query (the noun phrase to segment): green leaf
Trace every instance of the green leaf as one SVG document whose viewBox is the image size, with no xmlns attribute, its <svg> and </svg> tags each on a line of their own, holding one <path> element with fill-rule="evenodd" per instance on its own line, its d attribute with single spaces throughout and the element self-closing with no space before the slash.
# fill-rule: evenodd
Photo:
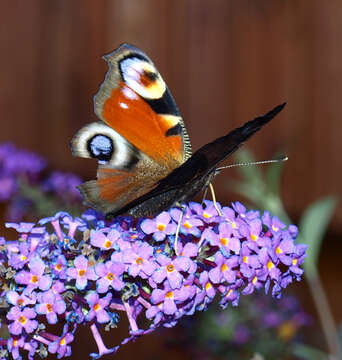
<svg viewBox="0 0 342 360">
<path fill-rule="evenodd" d="M 325 353 L 320 350 L 319 350 L 308 345 L 303 344 L 299 343 L 296 343 L 292 345 L 292 351 L 293 355 L 294 355 L 300 359 L 307 360 L 328 360 L 329 358 L 328 354 Z"/>
<path fill-rule="evenodd" d="M 267 191 L 274 195 L 279 195 L 280 193 L 279 189 L 280 187 L 280 179 L 284 165 L 285 161 L 282 162 L 270 163 L 267 168 L 266 171 L 266 177 L 265 179 Z M 278 153 L 275 157 L 275 158 L 279 158 L 281 157 Z"/>
<path fill-rule="evenodd" d="M 319 200 L 309 206 L 305 211 L 302 217 L 299 225 L 301 241 L 308 245 L 307 256 L 304 263 L 304 268 L 307 276 L 314 276 L 316 272 L 319 254 L 324 234 L 333 214 L 337 204 L 337 198 L 330 196 Z"/>
</svg>

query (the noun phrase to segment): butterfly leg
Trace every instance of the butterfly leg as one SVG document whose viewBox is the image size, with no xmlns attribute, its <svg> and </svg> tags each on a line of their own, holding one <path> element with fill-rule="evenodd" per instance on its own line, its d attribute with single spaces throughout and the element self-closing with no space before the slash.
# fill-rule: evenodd
<svg viewBox="0 0 342 360">
<path fill-rule="evenodd" d="M 178 255 L 179 257 L 178 248 L 178 240 L 180 228 L 182 221 L 183 217 L 186 207 L 183 205 L 181 205 L 182 210 L 181 211 L 180 217 L 178 221 L 175 237 L 174 249 L 177 257 Z"/>
<path fill-rule="evenodd" d="M 216 198 L 214 190 L 212 183 L 208 183 L 210 184 L 208 185 L 210 189 L 211 193 L 214 206 L 217 211 L 220 217 L 221 215 L 222 217 L 222 214 L 220 210 L 217 205 Z"/>
<path fill-rule="evenodd" d="M 201 203 L 203 207 L 203 204 L 206 199 L 207 194 L 208 190 L 208 187 L 205 187 L 205 188 L 202 200 Z"/>
</svg>

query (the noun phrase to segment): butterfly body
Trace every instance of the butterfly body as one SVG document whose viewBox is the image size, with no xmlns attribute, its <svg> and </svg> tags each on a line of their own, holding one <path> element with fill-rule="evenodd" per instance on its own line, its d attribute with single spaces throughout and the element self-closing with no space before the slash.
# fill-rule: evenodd
<svg viewBox="0 0 342 360">
<path fill-rule="evenodd" d="M 224 136 L 202 147 L 192 155 L 191 144 L 182 118 L 170 92 L 151 60 L 142 51 L 128 44 L 123 44 L 114 52 L 104 57 L 110 67 L 106 77 L 94 99 L 95 112 L 100 121 L 86 125 L 78 131 L 72 140 L 71 145 L 73 154 L 77 156 L 97 159 L 99 163 L 96 180 L 88 181 L 79 187 L 86 203 L 110 217 L 126 213 L 136 217 L 154 215 L 170 207 L 189 200 L 210 183 L 217 173 L 217 165 L 233 152 L 245 141 L 276 115 L 283 108 L 284 104 L 277 107 L 265 115 L 257 118 Z"/>
</svg>

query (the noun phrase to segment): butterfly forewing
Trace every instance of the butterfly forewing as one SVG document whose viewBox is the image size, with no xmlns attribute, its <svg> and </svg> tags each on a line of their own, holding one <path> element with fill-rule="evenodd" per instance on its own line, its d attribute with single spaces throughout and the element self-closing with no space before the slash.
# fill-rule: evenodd
<svg viewBox="0 0 342 360">
<path fill-rule="evenodd" d="M 97 173 L 97 180 L 89 181 L 81 185 L 80 189 L 86 203 L 95 208 L 106 213 L 116 211 L 136 198 L 148 192 L 156 186 L 159 181 L 187 160 L 191 155 L 191 146 L 184 124 L 177 107 L 164 81 L 150 59 L 138 49 L 125 43 L 115 51 L 103 57 L 108 63 L 109 68 L 104 81 L 94 99 L 94 109 L 96 114 L 101 121 L 89 124 L 80 129 L 71 142 L 73 155 L 82 157 L 95 158 L 99 161 L 99 167 Z"/>
</svg>

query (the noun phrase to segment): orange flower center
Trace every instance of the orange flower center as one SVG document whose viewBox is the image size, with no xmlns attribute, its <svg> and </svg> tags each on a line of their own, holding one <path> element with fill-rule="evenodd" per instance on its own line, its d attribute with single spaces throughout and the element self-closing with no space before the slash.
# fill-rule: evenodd
<svg viewBox="0 0 342 360">
<path fill-rule="evenodd" d="M 82 269 L 78 271 L 78 275 L 80 276 L 84 276 L 86 274 L 86 270 Z"/>
<path fill-rule="evenodd" d="M 272 261 L 268 261 L 267 266 L 268 270 L 271 270 L 274 266 L 274 265 Z"/>
<path fill-rule="evenodd" d="M 97 303 L 96 305 L 95 303 L 94 310 L 95 312 L 96 310 L 96 312 L 100 310 L 101 308 L 101 306 Z"/>
<path fill-rule="evenodd" d="M 187 221 L 185 222 L 184 222 L 183 226 L 188 229 L 191 229 L 191 224 Z"/>
<path fill-rule="evenodd" d="M 107 274 L 107 279 L 111 281 L 113 280 L 115 276 L 114 275 L 114 274 L 110 272 L 110 273 Z"/>
<path fill-rule="evenodd" d="M 258 237 L 257 235 L 253 234 L 251 234 L 251 239 L 254 241 L 256 241 Z"/>
<path fill-rule="evenodd" d="M 25 324 L 27 320 L 28 319 L 23 316 L 20 316 L 18 320 L 21 324 Z"/>
<path fill-rule="evenodd" d="M 220 242 L 223 246 L 227 246 L 228 242 L 228 239 L 226 238 L 220 238 Z"/>
<path fill-rule="evenodd" d="M 17 305 L 20 306 L 22 306 L 24 303 L 23 299 L 19 298 L 17 301 Z"/>
<path fill-rule="evenodd" d="M 166 267 L 168 272 L 171 272 L 175 270 L 174 265 L 172 264 L 170 264 Z"/>
<path fill-rule="evenodd" d="M 212 286 L 210 282 L 207 282 L 205 285 L 205 289 L 208 290 L 211 288 L 212 288 Z"/>
<path fill-rule="evenodd" d="M 228 266 L 225 264 L 224 263 L 221 267 L 221 271 L 224 272 L 228 270 Z"/>
<path fill-rule="evenodd" d="M 106 239 L 104 246 L 104 247 L 108 249 L 109 248 L 111 247 L 112 243 L 111 241 L 107 240 Z"/>
<path fill-rule="evenodd" d="M 163 224 L 159 224 L 158 223 L 157 228 L 159 231 L 164 231 L 164 230 L 166 227 L 167 226 Z"/>
<path fill-rule="evenodd" d="M 34 275 L 32 275 L 31 280 L 32 283 L 37 283 L 38 281 L 38 276 Z"/>
<path fill-rule="evenodd" d="M 174 292 L 170 291 L 166 293 L 165 297 L 171 299 L 173 298 L 173 293 Z"/>
<path fill-rule="evenodd" d="M 61 264 L 56 264 L 55 267 L 56 270 L 59 271 L 63 268 L 62 267 Z"/>
<path fill-rule="evenodd" d="M 59 344 L 63 346 L 66 344 L 66 341 L 64 336 L 60 341 Z"/>
<path fill-rule="evenodd" d="M 52 312 L 53 310 L 53 308 L 51 304 L 46 304 L 47 310 L 48 312 Z"/>
<path fill-rule="evenodd" d="M 281 250 L 278 246 L 276 249 L 276 252 L 279 256 L 279 254 L 283 253 L 282 248 Z"/>
<path fill-rule="evenodd" d="M 143 259 L 140 257 L 136 259 L 136 263 L 139 265 L 142 265 L 143 263 Z"/>
</svg>

